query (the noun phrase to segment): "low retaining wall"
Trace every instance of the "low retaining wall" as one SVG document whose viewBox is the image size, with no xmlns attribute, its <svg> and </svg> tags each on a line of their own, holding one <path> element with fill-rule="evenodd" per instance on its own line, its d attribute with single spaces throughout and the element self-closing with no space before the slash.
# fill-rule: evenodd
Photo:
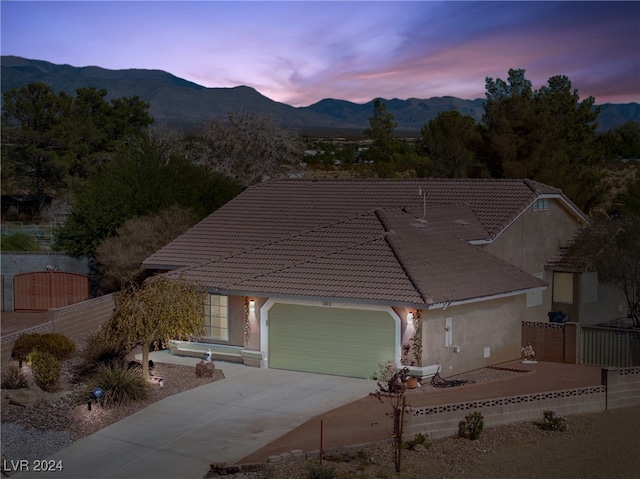
<svg viewBox="0 0 640 479">
<path fill-rule="evenodd" d="M 115 307 L 115 301 L 116 293 L 107 295 L 60 308 L 49 309 L 49 321 L 31 328 L 16 332 L 2 337 L 0 347 L 0 357 L 3 364 L 10 360 L 13 347 L 18 337 L 24 334 L 38 333 L 42 334 L 55 332 L 67 336 L 76 341 L 88 333 L 95 331 L 110 317 Z"/>
<path fill-rule="evenodd" d="M 468 402 L 420 408 L 408 408 L 405 426 L 405 437 L 412 437 L 419 433 L 427 433 L 432 440 L 453 435 L 458 432 L 458 424 L 469 412 L 480 411 L 484 417 L 485 426 L 491 427 L 520 422 L 542 420 L 544 410 L 553 410 L 560 415 L 601 412 L 606 410 L 640 405 L 640 368 L 630 368 L 626 369 L 602 369 L 602 385 L 589 387 Z"/>
<path fill-rule="evenodd" d="M 604 411 L 606 404 L 606 387 L 601 385 L 592 387 L 508 397 L 438 406 L 409 409 L 405 429 L 405 437 L 412 437 L 419 433 L 427 433 L 430 438 L 435 439 L 457 434 L 459 422 L 464 419 L 466 415 L 475 411 L 480 411 L 484 417 L 485 427 L 492 427 L 507 424 L 542 419 L 543 411 L 552 409 L 561 415 Z"/>
<path fill-rule="evenodd" d="M 633 368 L 615 369 L 602 369 L 602 383 L 607 387 L 607 400 L 606 409 L 615 409 L 640 405 L 640 367 Z"/>
</svg>

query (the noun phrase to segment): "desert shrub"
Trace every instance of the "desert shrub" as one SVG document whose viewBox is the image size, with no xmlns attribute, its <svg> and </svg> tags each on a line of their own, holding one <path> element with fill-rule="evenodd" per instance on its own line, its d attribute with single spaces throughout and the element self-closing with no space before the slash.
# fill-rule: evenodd
<svg viewBox="0 0 640 479">
<path fill-rule="evenodd" d="M 56 333 L 48 333 L 41 336 L 41 343 L 38 348 L 47 352 L 48 352 L 60 360 L 64 360 L 69 358 L 76 352 L 76 345 L 71 339 L 63 335 Z"/>
<path fill-rule="evenodd" d="M 320 463 L 316 463 L 308 462 L 306 466 L 306 472 L 304 476 L 305 479 L 335 479 L 335 474 L 333 469 Z"/>
<path fill-rule="evenodd" d="M 427 440 L 427 435 L 423 435 L 422 433 L 418 433 L 415 438 L 404 442 L 402 447 L 405 449 L 413 450 L 417 445 L 421 445 L 427 448 L 430 446 Z"/>
<path fill-rule="evenodd" d="M 551 410 L 545 410 L 543 413 L 543 420 L 541 424 L 540 422 L 540 427 L 545 430 L 554 431 L 558 431 L 563 432 L 567 430 L 567 418 L 564 416 L 558 416 L 555 411 Z"/>
<path fill-rule="evenodd" d="M 100 364 L 87 382 L 86 397 L 89 398 L 93 397 L 93 391 L 95 387 L 100 387 L 103 391 L 103 396 L 98 400 L 104 407 L 111 407 L 119 405 L 127 405 L 147 398 L 150 391 L 150 384 L 142 378 L 141 368 L 132 368 L 114 363 L 107 364 Z"/>
<path fill-rule="evenodd" d="M 34 333 L 21 335 L 17 340 L 12 351 L 12 357 L 17 360 L 25 360 L 30 353 L 36 349 L 42 352 L 46 352 L 54 356 L 59 360 L 67 359 L 72 356 L 75 351 L 76 347 L 74 342 L 66 336 L 55 333 L 40 334 Z"/>
<path fill-rule="evenodd" d="M 87 338 L 85 345 L 81 353 L 82 360 L 77 367 L 76 373 L 81 376 L 85 376 L 93 374 L 99 366 L 112 364 L 123 367 L 127 364 L 127 350 L 123 345 L 107 340 L 99 334 L 95 334 Z"/>
<path fill-rule="evenodd" d="M 36 384 L 45 391 L 54 391 L 57 385 L 60 373 L 61 367 L 60 361 L 53 355 L 49 353 L 36 349 L 28 355 L 28 362 L 33 373 Z"/>
<path fill-rule="evenodd" d="M 18 337 L 16 341 L 12 350 L 12 358 L 16 360 L 22 361 L 26 360 L 28 356 L 32 351 L 38 347 L 41 341 L 41 334 L 24 334 Z"/>
<path fill-rule="evenodd" d="M 481 413 L 476 411 L 467 415 L 465 419 L 459 422 L 458 435 L 461 437 L 466 437 L 472 440 L 478 439 L 482 433 L 484 428 L 484 419 Z"/>
<path fill-rule="evenodd" d="M 10 389 L 18 389 L 27 387 L 27 381 L 26 376 L 23 370 L 16 364 L 12 364 L 2 370 L 1 383 L 3 388 Z"/>
</svg>

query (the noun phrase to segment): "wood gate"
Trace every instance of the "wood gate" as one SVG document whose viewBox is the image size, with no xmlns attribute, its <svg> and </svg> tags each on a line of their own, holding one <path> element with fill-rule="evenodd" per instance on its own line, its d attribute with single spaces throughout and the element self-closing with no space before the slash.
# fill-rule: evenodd
<svg viewBox="0 0 640 479">
<path fill-rule="evenodd" d="M 14 276 L 14 311 L 45 311 L 51 308 L 58 308 L 90 299 L 90 292 L 89 277 L 81 274 L 52 271 L 38 272 L 21 274 Z"/>
</svg>

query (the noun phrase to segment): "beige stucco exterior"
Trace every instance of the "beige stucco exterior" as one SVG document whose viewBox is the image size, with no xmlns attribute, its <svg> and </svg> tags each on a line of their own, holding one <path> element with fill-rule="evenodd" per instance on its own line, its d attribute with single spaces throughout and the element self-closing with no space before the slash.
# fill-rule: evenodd
<svg viewBox="0 0 640 479">
<path fill-rule="evenodd" d="M 445 377 L 519 358 L 520 354 L 521 322 L 520 317 L 525 306 L 525 295 L 519 295 L 494 300 L 451 306 L 444 310 L 442 308 L 425 310 L 422 313 L 423 345 L 423 365 L 441 364 L 441 375 Z M 445 343 L 447 318 L 451 318 L 451 345 L 447 347 Z M 457 353 L 454 347 L 460 348 Z"/>
<path fill-rule="evenodd" d="M 506 229 L 492 242 L 483 246 L 489 253 L 510 263 L 524 271 L 535 275 L 546 281 L 549 287 L 542 292 L 542 302 L 537 305 L 525 305 L 520 314 L 520 321 L 548 321 L 547 313 L 552 309 L 552 296 L 553 274 L 544 268 L 545 263 L 551 258 L 561 245 L 567 242 L 583 223 L 581 218 L 563 200 L 556 198 L 548 198 L 548 210 L 536 211 L 530 206 Z"/>
</svg>

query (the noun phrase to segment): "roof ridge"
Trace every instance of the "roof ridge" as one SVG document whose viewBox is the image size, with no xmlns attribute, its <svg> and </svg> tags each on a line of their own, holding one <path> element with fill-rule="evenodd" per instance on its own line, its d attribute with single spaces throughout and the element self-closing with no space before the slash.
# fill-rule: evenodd
<svg viewBox="0 0 640 479">
<path fill-rule="evenodd" d="M 281 272 L 307 264 L 320 259 L 329 257 L 338 253 L 342 253 L 364 245 L 369 244 L 382 238 L 381 234 L 375 234 L 368 238 L 357 243 L 353 243 L 343 248 L 334 248 L 324 254 L 298 262 L 288 262 L 286 266 L 274 269 L 266 269 L 255 275 L 248 277 L 244 277 L 237 281 L 226 285 L 227 288 L 231 286 L 237 286 L 250 279 L 257 279 L 271 274 L 275 272 Z"/>
<path fill-rule="evenodd" d="M 220 255 L 215 259 L 184 267 L 172 271 L 188 271 L 192 269 L 196 269 L 211 264 L 218 262 L 223 259 L 228 259 L 241 256 L 251 252 L 255 252 L 277 244 L 307 235 L 310 233 L 319 231 L 345 223 L 351 222 L 355 219 L 373 214 L 371 210 L 366 212 L 354 215 L 329 224 L 324 224 L 316 228 L 311 229 L 307 228 L 301 229 L 296 233 L 279 238 L 268 243 L 261 243 L 256 247 L 244 249 L 235 253 L 228 253 Z M 308 261 L 304 261 L 300 263 L 292 263 L 292 267 L 297 265 L 306 263 Z M 315 256 L 314 259 L 327 256 L 327 254 Z M 333 252 L 340 251 L 334 249 Z"/>
<path fill-rule="evenodd" d="M 387 213 L 384 209 L 377 208 L 374 212 L 376 216 L 385 230 L 384 239 L 391 250 L 398 263 L 404 272 L 407 278 L 417 293 L 425 304 L 429 303 L 430 299 L 419 287 L 402 260 L 392 238 L 396 238 L 396 233 L 390 226 L 388 219 L 386 217 Z M 409 214 L 415 217 L 416 216 L 403 209 L 401 209 L 405 214 Z"/>
</svg>

